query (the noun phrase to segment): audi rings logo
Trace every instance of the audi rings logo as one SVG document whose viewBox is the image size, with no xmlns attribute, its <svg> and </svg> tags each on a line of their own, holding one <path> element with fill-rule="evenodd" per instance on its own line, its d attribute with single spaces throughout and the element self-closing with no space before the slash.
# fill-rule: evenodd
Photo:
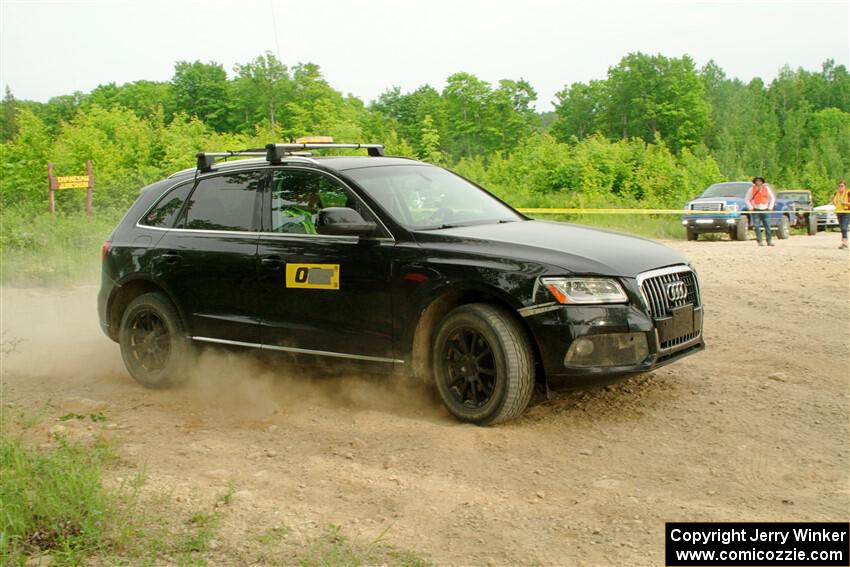
<svg viewBox="0 0 850 567">
<path fill-rule="evenodd" d="M 687 289 L 685 283 L 682 281 L 677 281 L 666 284 L 666 295 L 670 301 L 674 302 L 686 299 L 687 295 Z"/>
</svg>

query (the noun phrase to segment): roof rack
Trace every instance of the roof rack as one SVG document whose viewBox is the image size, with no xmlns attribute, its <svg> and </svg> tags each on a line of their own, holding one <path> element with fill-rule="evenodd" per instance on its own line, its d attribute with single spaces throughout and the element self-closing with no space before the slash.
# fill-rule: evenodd
<svg viewBox="0 0 850 567">
<path fill-rule="evenodd" d="M 367 149 L 368 155 L 374 157 L 379 157 L 384 155 L 384 149 L 382 144 L 349 144 L 327 143 L 288 143 L 284 144 L 268 144 L 266 147 L 266 156 L 268 161 L 272 163 L 277 163 L 285 156 L 295 151 L 300 151 L 319 149 Z"/>
<path fill-rule="evenodd" d="M 279 163 L 286 157 L 304 157 L 297 153 L 311 150 L 326 149 L 367 149 L 368 155 L 372 157 L 379 157 L 384 155 L 384 148 L 382 144 L 358 144 L 318 143 L 287 143 L 285 144 L 269 144 L 263 149 L 249 149 L 237 151 L 211 152 L 201 152 L 197 154 L 197 169 L 201 172 L 211 171 L 216 159 L 242 156 L 265 157 L 268 162 L 274 164 Z"/>
</svg>

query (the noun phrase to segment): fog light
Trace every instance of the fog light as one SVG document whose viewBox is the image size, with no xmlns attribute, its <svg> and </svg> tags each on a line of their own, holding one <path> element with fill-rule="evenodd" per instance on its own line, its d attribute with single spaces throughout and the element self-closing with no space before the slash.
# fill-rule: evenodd
<svg viewBox="0 0 850 567">
<path fill-rule="evenodd" d="M 628 366 L 641 363 L 648 355 L 648 346 L 645 333 L 613 333 L 609 334 L 593 335 L 576 339 L 571 345 L 564 358 L 564 365 L 568 367 L 599 367 Z"/>
<path fill-rule="evenodd" d="M 576 355 L 580 357 L 584 357 L 588 356 L 592 354 L 594 349 L 594 343 L 587 339 L 579 339 L 573 344 L 572 349 Z"/>
<path fill-rule="evenodd" d="M 730 224 L 735 224 L 737 222 L 736 219 L 731 218 L 726 220 L 726 223 L 732 225 Z"/>
</svg>

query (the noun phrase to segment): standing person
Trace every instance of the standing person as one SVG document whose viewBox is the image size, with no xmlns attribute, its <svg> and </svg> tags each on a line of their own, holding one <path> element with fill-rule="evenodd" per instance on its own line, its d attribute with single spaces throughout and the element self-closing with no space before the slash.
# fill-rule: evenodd
<svg viewBox="0 0 850 567">
<path fill-rule="evenodd" d="M 754 211 L 772 211 L 774 207 L 776 198 L 773 192 L 763 177 L 755 177 L 753 180 L 753 185 L 748 191 L 745 197 L 745 200 L 750 209 Z M 769 246 L 773 246 L 771 231 L 767 212 L 760 213 L 758 212 L 752 215 L 752 222 L 755 232 L 757 242 L 759 246 L 764 246 L 761 235 L 761 225 L 765 229 L 767 244 Z"/>
<path fill-rule="evenodd" d="M 848 226 L 850 226 L 850 190 L 848 190 L 845 180 L 841 180 L 834 195 L 832 200 L 835 206 L 835 211 L 839 221 L 839 225 L 841 232 L 841 242 L 839 249 L 848 249 Z"/>
</svg>

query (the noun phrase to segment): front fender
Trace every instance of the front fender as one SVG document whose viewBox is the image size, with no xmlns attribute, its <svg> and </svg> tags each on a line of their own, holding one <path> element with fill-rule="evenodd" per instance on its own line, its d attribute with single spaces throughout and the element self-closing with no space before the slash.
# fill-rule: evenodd
<svg viewBox="0 0 850 567">
<path fill-rule="evenodd" d="M 394 272 L 398 275 L 394 279 L 395 333 L 398 338 L 398 354 L 405 357 L 410 355 L 419 323 L 428 308 L 442 301 L 446 306 L 435 316 L 439 319 L 451 308 L 459 304 L 480 301 L 488 301 L 501 304 L 514 312 L 532 304 L 535 280 L 550 269 L 538 264 L 513 260 L 493 260 L 446 258 L 432 258 L 427 260 L 400 264 Z M 431 321 L 427 323 L 437 325 L 438 321 Z"/>
</svg>

